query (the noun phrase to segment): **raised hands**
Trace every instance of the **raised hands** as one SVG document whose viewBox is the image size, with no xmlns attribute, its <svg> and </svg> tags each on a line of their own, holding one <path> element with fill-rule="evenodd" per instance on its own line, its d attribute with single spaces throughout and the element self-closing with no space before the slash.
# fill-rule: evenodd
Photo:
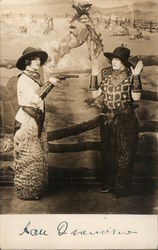
<svg viewBox="0 0 158 250">
<path fill-rule="evenodd" d="M 92 62 L 92 75 L 94 75 L 94 76 L 98 75 L 101 69 L 101 66 L 98 58 L 95 58 Z"/>
<path fill-rule="evenodd" d="M 131 71 L 133 76 L 138 75 L 140 74 L 143 69 L 143 63 L 141 59 L 140 62 L 139 60 L 135 67 L 134 69 L 131 65 L 130 69 L 131 67 Z"/>
</svg>

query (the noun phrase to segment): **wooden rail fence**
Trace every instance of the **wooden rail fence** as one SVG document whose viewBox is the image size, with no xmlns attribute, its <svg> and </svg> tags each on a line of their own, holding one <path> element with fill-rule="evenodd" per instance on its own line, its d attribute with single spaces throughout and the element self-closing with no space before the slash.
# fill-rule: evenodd
<svg viewBox="0 0 158 250">
<path fill-rule="evenodd" d="M 101 151 L 103 144 L 99 141 L 87 141 L 73 144 L 59 143 L 53 142 L 67 137 L 76 135 L 97 128 L 100 124 L 101 118 L 102 117 L 98 116 L 88 121 L 85 121 L 79 124 L 70 127 L 64 128 L 57 130 L 48 132 L 48 139 L 49 153 L 63 153 L 82 152 L 90 150 L 97 151 Z M 152 178 L 157 180 L 156 173 L 157 168 L 156 168 L 158 160 L 157 157 L 157 144 L 158 122 L 156 121 L 147 121 L 140 125 L 139 132 L 139 145 L 136 160 L 139 166 L 140 160 L 144 159 L 143 163 L 147 164 L 146 169 L 148 168 L 149 164 L 152 164 L 151 171 Z M 1 169 L 0 180 L 0 185 L 8 185 L 13 184 L 13 172 L 10 167 L 13 163 L 13 151 L 8 153 L 1 153 L 0 168 Z M 68 181 L 77 180 L 81 182 L 89 180 L 92 182 L 96 181 L 96 177 L 94 171 L 89 171 L 85 168 L 80 169 L 76 170 L 78 174 L 76 175 L 75 171 L 67 169 Z M 145 66 L 158 65 L 158 56 L 138 56 L 130 58 L 135 63 L 138 59 L 142 59 Z M 156 102 L 158 101 L 158 97 L 156 92 L 148 91 L 142 91 L 142 99 Z M 53 166 L 50 166 L 51 177 L 54 181 L 54 178 L 62 180 L 61 179 L 60 171 L 65 171 L 66 174 L 66 170 L 61 169 L 59 170 L 55 169 L 54 174 L 52 170 Z M 147 175 L 143 177 L 140 174 L 140 179 L 143 178 L 150 179 L 147 171 Z M 8 64 L 8 60 L 0 64 L 4 67 Z M 146 160 L 150 158 L 150 162 Z M 16 65 L 12 64 L 13 68 Z M 11 66 L 9 63 L 9 68 L 11 68 Z M 56 178 L 55 176 L 56 172 L 57 174 Z M 2 165 L 1 163 L 6 163 Z"/>
</svg>

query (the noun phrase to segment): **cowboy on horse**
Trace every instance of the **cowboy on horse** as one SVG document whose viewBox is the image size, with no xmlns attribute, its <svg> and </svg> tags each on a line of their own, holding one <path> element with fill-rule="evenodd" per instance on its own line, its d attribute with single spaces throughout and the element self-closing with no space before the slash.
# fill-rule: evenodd
<svg viewBox="0 0 158 250">
<path fill-rule="evenodd" d="M 101 51 L 103 50 L 103 46 L 102 41 L 100 35 L 96 33 L 94 24 L 90 16 L 89 11 L 92 5 L 87 1 L 74 1 L 72 6 L 75 10 L 76 12 L 71 21 L 70 20 L 70 25 L 69 27 L 70 33 L 61 40 L 57 53 L 54 59 L 55 64 L 57 64 L 60 59 L 65 55 L 70 52 L 71 48 L 76 48 L 87 42 L 88 50 L 88 56 L 91 61 L 92 57 L 92 53 L 94 53 L 96 57 L 100 55 Z"/>
</svg>

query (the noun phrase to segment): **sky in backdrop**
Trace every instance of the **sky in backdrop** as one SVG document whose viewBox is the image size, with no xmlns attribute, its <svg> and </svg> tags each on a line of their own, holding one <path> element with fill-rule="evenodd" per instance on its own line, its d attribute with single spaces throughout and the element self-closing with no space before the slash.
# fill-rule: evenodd
<svg viewBox="0 0 158 250">
<path fill-rule="evenodd" d="M 24 8 L 30 9 L 33 8 L 37 8 L 37 12 L 41 6 L 48 7 L 52 6 L 54 8 L 59 8 L 59 6 L 71 5 L 72 4 L 72 0 L 0 0 L 1 8 L 3 10 L 9 10 L 7 11 L 16 10 L 24 10 Z M 132 4 L 136 2 L 146 2 L 146 0 L 89 0 L 94 6 L 111 8 L 112 7 L 116 7 L 127 4 Z M 157 0 L 148 0 L 148 2 L 157 2 Z"/>
</svg>

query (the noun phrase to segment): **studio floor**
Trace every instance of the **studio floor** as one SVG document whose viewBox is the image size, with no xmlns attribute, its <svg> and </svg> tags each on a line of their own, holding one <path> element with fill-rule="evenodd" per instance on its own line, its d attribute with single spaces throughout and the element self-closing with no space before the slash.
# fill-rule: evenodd
<svg viewBox="0 0 158 250">
<path fill-rule="evenodd" d="M 32 201 L 28 201 L 20 200 L 16 197 L 15 190 L 13 186 L 2 186 L 0 189 L 1 202 L 0 207 L 1 214 L 158 214 L 158 190 L 153 191 L 149 192 L 144 191 L 139 193 L 137 190 L 134 195 L 126 197 L 114 199 L 111 193 L 101 193 L 99 186 L 74 187 L 70 186 L 50 190 L 45 197 L 40 200 Z"/>
</svg>

